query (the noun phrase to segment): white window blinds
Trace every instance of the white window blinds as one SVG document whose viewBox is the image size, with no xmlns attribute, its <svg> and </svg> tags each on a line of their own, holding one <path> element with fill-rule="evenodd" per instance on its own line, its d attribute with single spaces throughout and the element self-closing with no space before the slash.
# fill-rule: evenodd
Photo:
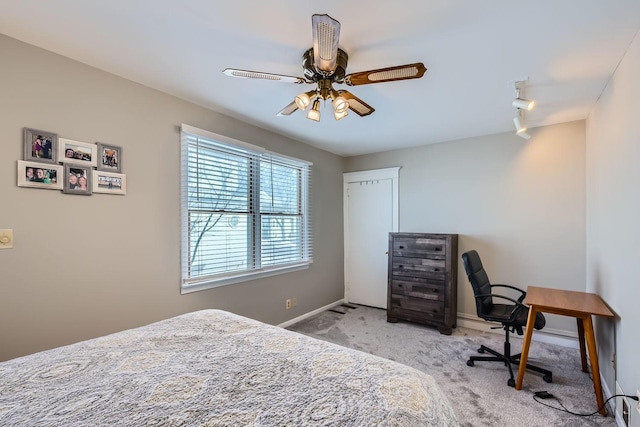
<svg viewBox="0 0 640 427">
<path fill-rule="evenodd" d="M 311 163 L 268 152 L 261 148 L 195 128 L 183 124 L 182 131 L 182 241 L 183 291 L 196 290 L 255 278 L 260 275 L 272 274 L 306 266 L 312 262 L 309 196 Z"/>
</svg>

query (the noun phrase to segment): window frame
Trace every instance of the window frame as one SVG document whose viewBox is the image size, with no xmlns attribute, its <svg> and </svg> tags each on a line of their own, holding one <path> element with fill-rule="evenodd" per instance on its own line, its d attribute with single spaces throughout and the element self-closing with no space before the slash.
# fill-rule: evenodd
<svg viewBox="0 0 640 427">
<path fill-rule="evenodd" d="M 181 293 L 183 294 L 301 270 L 308 269 L 313 261 L 311 227 L 310 193 L 311 189 L 311 162 L 268 151 L 264 148 L 188 125 L 182 123 L 180 135 L 181 153 L 180 196 L 181 216 Z M 246 242 L 253 256 L 248 256 L 248 266 L 246 270 L 227 272 L 192 278 L 189 272 L 189 212 L 189 191 L 188 158 L 190 138 L 195 138 L 230 147 L 230 149 L 246 152 L 251 161 L 250 168 L 261 169 L 262 163 L 271 158 L 295 168 L 300 168 L 298 199 L 301 221 L 300 241 L 302 257 L 294 262 L 282 263 L 266 266 L 260 265 L 261 229 L 262 216 L 267 217 L 278 214 L 260 211 L 260 173 L 255 171 L 247 173 L 252 200 L 248 215 L 252 226 Z M 257 259 L 258 267 L 254 264 Z"/>
</svg>

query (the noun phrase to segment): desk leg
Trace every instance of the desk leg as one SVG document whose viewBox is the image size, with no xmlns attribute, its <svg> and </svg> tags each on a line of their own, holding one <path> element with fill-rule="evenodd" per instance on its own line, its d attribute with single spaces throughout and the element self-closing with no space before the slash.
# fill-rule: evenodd
<svg viewBox="0 0 640 427">
<path fill-rule="evenodd" d="M 526 368 L 527 361 L 529 348 L 535 323 L 536 313 L 537 313 L 534 306 L 530 306 L 529 311 L 525 334 L 524 336 L 517 378 L 515 389 L 521 391 L 523 379 Z"/>
<path fill-rule="evenodd" d="M 594 386 L 598 408 L 602 407 L 604 402 L 602 392 L 600 377 L 598 358 L 594 333 L 591 315 L 590 315 L 582 319 L 583 321 L 584 331 L 591 364 L 591 369 Z M 599 411 L 601 415 L 606 416 L 606 410 L 604 407 Z"/>
<path fill-rule="evenodd" d="M 579 341 L 581 360 L 582 368 L 582 372 L 588 373 L 588 370 L 586 352 L 585 346 L 584 329 L 583 319 L 579 318 L 576 318 L 577 322 L 578 337 Z"/>
</svg>

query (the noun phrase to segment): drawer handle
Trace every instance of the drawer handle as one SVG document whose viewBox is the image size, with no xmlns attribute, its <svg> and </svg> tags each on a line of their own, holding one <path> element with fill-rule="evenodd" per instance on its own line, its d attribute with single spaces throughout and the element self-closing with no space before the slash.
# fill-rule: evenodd
<svg viewBox="0 0 640 427">
<path fill-rule="evenodd" d="M 404 286 L 402 284 L 398 284 L 398 287 L 402 288 Z"/>
<path fill-rule="evenodd" d="M 442 249 L 438 247 L 434 249 L 436 250 L 434 251 L 439 251 Z"/>
<path fill-rule="evenodd" d="M 399 268 L 403 268 L 403 265 L 399 265 Z"/>
<path fill-rule="evenodd" d="M 440 270 L 438 268 L 434 268 L 433 270 L 434 272 L 438 272 Z"/>
<path fill-rule="evenodd" d="M 438 293 L 438 289 L 436 288 L 434 288 L 433 291 L 434 293 Z"/>
<path fill-rule="evenodd" d="M 400 245 L 402 246 L 399 246 L 399 249 L 404 249 L 404 246 Z"/>
</svg>

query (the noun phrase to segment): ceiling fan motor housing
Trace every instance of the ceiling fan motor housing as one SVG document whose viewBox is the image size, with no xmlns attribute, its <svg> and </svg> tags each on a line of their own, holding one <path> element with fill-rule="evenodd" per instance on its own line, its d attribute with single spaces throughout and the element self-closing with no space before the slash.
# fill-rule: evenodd
<svg viewBox="0 0 640 427">
<path fill-rule="evenodd" d="M 302 66 L 304 71 L 304 75 L 309 81 L 316 82 L 323 79 L 328 79 L 336 83 L 342 83 L 345 77 L 348 60 L 348 56 L 346 52 L 338 48 L 337 54 L 336 67 L 334 71 L 329 73 L 324 72 L 317 69 L 314 64 L 314 51 L 312 47 L 303 54 L 303 59 Z"/>
</svg>

